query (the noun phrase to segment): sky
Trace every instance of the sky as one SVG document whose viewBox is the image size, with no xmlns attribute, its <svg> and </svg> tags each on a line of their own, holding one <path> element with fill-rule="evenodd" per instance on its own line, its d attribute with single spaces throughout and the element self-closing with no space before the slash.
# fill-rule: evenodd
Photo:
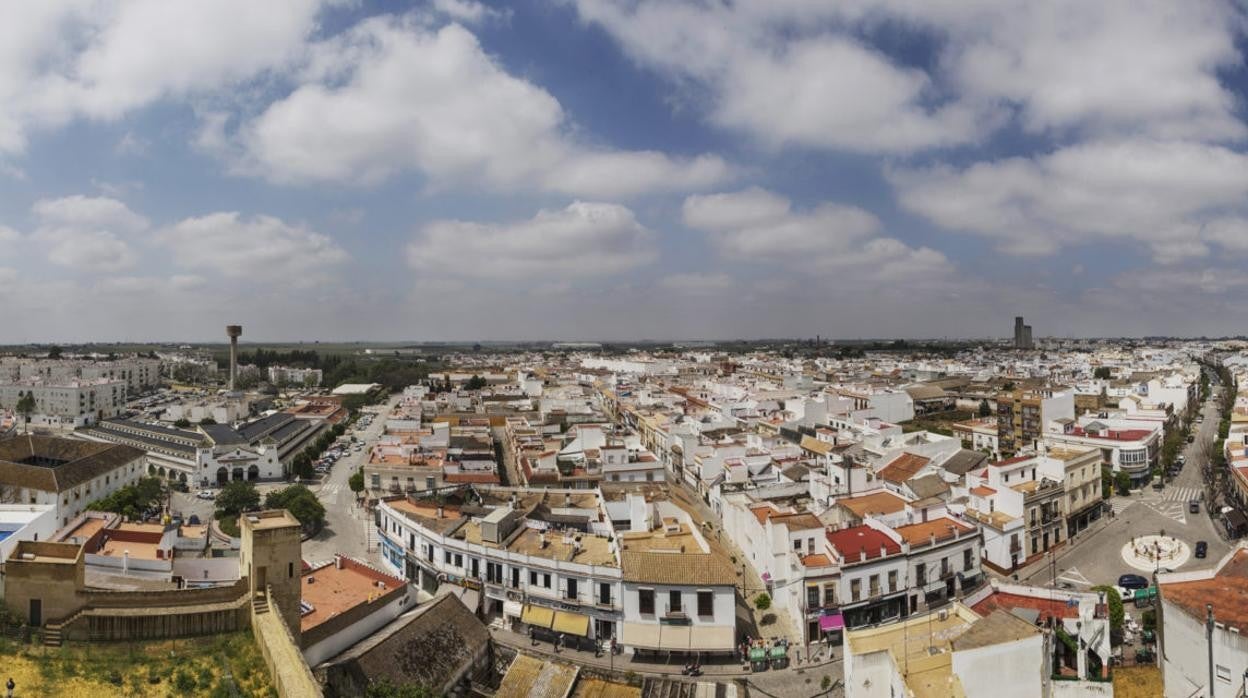
<svg viewBox="0 0 1248 698">
<path fill-rule="evenodd" d="M 1234 0 L 1051 0 L 569 0 L 378 2 L 350 1 L 51 0 L 0 7 L 0 341 L 201 341 L 223 339 L 223 324 L 242 324 L 248 340 L 575 340 L 1010 336 L 1014 315 L 1025 315 L 1038 336 L 1235 335 L 1248 326 L 1248 32 L 1248 5 Z"/>
</svg>

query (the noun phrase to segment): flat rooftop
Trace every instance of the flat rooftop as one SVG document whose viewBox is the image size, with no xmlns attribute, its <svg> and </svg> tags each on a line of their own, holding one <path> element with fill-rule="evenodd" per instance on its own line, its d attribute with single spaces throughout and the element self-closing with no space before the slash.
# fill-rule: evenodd
<svg viewBox="0 0 1248 698">
<path fill-rule="evenodd" d="M 609 542 L 604 538 L 590 534 L 575 533 L 571 538 L 579 541 L 580 547 L 578 552 L 574 543 L 565 542 L 563 533 L 553 531 L 546 534 L 546 546 L 541 545 L 541 534 L 537 529 L 527 528 L 507 546 L 508 551 L 549 559 L 601 566 L 618 567 L 618 562 Z"/>
<path fill-rule="evenodd" d="M 912 618 L 903 622 L 879 627 L 846 632 L 847 651 L 855 656 L 880 651 L 889 651 L 899 670 L 903 672 L 906 683 L 916 698 L 936 698 L 959 697 L 965 694 L 960 682 L 952 672 L 952 642 L 969 630 L 978 617 L 966 607 L 955 603 L 943 621 L 937 611 Z"/>
<path fill-rule="evenodd" d="M 130 559 L 156 560 L 161 559 L 157 553 L 159 546 L 155 543 L 108 539 L 94 554 L 123 560 L 127 552 Z"/>
<path fill-rule="evenodd" d="M 267 530 L 293 526 L 300 527 L 299 521 L 285 510 L 267 510 L 269 511 L 254 512 L 243 516 L 240 522 L 244 525 L 248 525 L 254 530 Z"/>
<path fill-rule="evenodd" d="M 622 549 L 631 552 L 704 552 L 698 540 L 685 524 L 681 524 L 676 531 L 670 532 L 662 529 L 646 532 L 623 532 L 619 534 Z"/>
<path fill-rule="evenodd" d="M 107 520 L 102 518 L 87 518 L 65 534 L 63 538 L 69 538 L 76 537 L 84 540 L 88 539 L 104 528 L 107 524 Z"/>
<path fill-rule="evenodd" d="M 341 569 L 333 563 L 328 564 L 307 572 L 301 577 L 301 600 L 312 609 L 301 616 L 301 631 L 306 631 L 344 612 L 403 586 L 403 581 L 346 558 L 341 561 Z"/>
</svg>

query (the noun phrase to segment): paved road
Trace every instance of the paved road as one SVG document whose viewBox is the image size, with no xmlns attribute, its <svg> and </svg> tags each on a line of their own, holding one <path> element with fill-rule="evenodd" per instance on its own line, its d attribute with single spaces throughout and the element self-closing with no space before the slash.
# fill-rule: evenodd
<svg viewBox="0 0 1248 698">
<path fill-rule="evenodd" d="M 335 552 L 376 562 L 368 550 L 367 538 L 371 522 L 363 508 L 357 506 L 355 497 L 348 485 L 349 478 L 366 459 L 370 446 L 376 442 L 384 430 L 384 418 L 379 414 L 365 431 L 356 434 L 356 438 L 364 442 L 365 448 L 358 452 L 353 451 L 338 461 L 321 484 L 311 487 L 326 509 L 326 525 L 316 536 L 303 543 L 303 558 L 311 563 L 331 560 Z M 400 396 L 390 398 L 383 414 L 387 413 L 399 402 Z"/>
<path fill-rule="evenodd" d="M 1193 557 L 1177 568 L 1188 570 L 1209 566 L 1231 548 L 1220 536 L 1206 506 L 1201 471 L 1217 436 L 1218 408 L 1207 403 L 1201 409 L 1206 418 L 1199 427 L 1195 443 L 1185 445 L 1186 466 L 1160 493 L 1146 486 L 1127 497 L 1113 497 L 1110 502 L 1116 516 L 1096 531 L 1082 533 L 1076 540 L 1074 545 L 1058 552 L 1055 566 L 1046 564 L 1031 568 L 1020 574 L 1020 580 L 1045 587 L 1054 581 L 1068 583 L 1078 590 L 1101 584 L 1114 584 L 1120 574 L 1142 572 L 1130 567 L 1121 556 L 1121 550 L 1134 536 L 1164 532 L 1194 546 L 1197 541 L 1207 541 L 1208 553 L 1206 560 Z M 1201 499 L 1200 514 L 1193 514 L 1187 509 L 1192 498 Z"/>
</svg>

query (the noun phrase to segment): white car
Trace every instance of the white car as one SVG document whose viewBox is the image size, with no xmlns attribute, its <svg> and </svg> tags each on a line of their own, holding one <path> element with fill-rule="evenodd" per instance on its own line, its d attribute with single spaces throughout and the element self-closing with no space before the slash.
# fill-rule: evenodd
<svg viewBox="0 0 1248 698">
<path fill-rule="evenodd" d="M 196 497 L 200 499 L 211 500 L 215 499 L 216 494 L 211 490 L 202 490 L 196 493 Z"/>
</svg>

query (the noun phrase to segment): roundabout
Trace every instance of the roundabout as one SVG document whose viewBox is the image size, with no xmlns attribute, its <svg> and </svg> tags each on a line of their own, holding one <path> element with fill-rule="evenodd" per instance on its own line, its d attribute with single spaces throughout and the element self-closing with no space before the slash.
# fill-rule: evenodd
<svg viewBox="0 0 1248 698">
<path fill-rule="evenodd" d="M 1129 565 L 1138 570 L 1149 572 L 1159 569 L 1176 569 L 1187 562 L 1191 554 L 1191 546 L 1175 537 L 1163 535 L 1145 535 L 1135 537 L 1123 546 L 1121 553 L 1123 560 Z"/>
</svg>

